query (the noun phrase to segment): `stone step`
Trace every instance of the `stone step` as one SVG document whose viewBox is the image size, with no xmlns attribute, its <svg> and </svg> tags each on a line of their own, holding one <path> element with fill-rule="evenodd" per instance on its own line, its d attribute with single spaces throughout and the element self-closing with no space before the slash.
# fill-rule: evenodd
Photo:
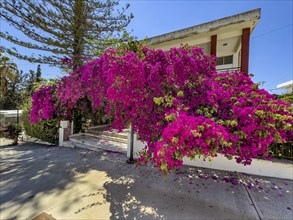
<svg viewBox="0 0 293 220">
<path fill-rule="evenodd" d="M 64 141 L 63 143 L 63 147 L 74 148 L 75 148 L 74 142 L 69 140 L 68 141 Z"/>
<path fill-rule="evenodd" d="M 98 151 L 102 149 L 102 150 L 126 154 L 127 150 L 127 143 L 121 142 L 116 141 L 118 140 L 110 140 L 99 136 L 99 137 L 89 134 L 77 134 L 79 135 L 74 135 L 70 136 L 69 141 L 64 142 L 64 146 L 67 147 L 76 148 L 74 147 Z"/>
<path fill-rule="evenodd" d="M 118 142 L 120 140 L 126 140 L 126 144 L 127 142 L 128 136 L 128 132 L 122 132 L 120 133 L 112 131 L 113 132 L 107 131 L 102 131 L 93 129 L 89 129 L 85 132 L 88 134 L 91 134 L 96 136 L 100 136 L 104 138 L 109 138 L 109 139 L 113 138 L 117 138 Z"/>
<path fill-rule="evenodd" d="M 128 139 L 123 137 L 124 138 L 119 137 L 104 135 L 97 135 L 99 136 L 93 135 L 97 138 L 98 138 L 110 141 L 121 143 L 127 144 L 128 143 Z M 86 134 L 89 135 L 91 134 Z"/>
</svg>

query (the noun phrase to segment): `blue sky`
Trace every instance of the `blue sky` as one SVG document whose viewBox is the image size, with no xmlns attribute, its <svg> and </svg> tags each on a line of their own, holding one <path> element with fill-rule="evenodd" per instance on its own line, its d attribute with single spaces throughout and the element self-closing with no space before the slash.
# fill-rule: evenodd
<svg viewBox="0 0 293 220">
<path fill-rule="evenodd" d="M 131 1 L 127 0 L 120 0 L 121 5 L 130 3 L 129 12 L 132 12 L 135 16 L 128 28 L 132 35 L 140 39 L 147 37 L 151 37 L 195 25 L 258 8 L 261 8 L 261 18 L 251 36 L 250 45 L 250 61 L 249 72 L 255 75 L 253 79 L 256 82 L 266 81 L 264 88 L 274 93 L 278 93 L 282 91 L 276 89 L 277 84 L 293 79 L 292 60 L 292 25 L 293 21 L 292 14 L 293 7 L 292 0 L 288 1 L 264 1 L 260 0 L 256 1 L 236 1 L 198 1 L 194 0 L 184 1 L 172 1 L 148 0 L 144 1 L 136 0 Z M 42 72 L 46 78 L 61 76 L 61 72 L 57 69 L 48 66 L 42 65 Z M 36 69 L 37 64 L 31 64 L 27 62 L 14 59 L 20 69 L 27 71 L 30 69 Z M 9 28 L 2 20 L 1 25 L 2 30 Z M 3 46 L 8 45 L 8 43 L 2 40 Z"/>
</svg>

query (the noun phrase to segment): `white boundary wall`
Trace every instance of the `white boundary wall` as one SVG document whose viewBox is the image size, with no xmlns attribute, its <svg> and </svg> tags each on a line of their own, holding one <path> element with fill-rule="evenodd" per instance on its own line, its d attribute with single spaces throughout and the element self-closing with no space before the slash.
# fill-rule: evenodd
<svg viewBox="0 0 293 220">
<path fill-rule="evenodd" d="M 218 154 L 218 157 L 214 158 L 210 163 L 208 160 L 204 161 L 201 159 L 197 158 L 193 161 L 187 158 L 184 158 L 183 163 L 185 165 L 214 169 L 236 172 L 239 172 L 256 175 L 286 179 L 293 180 L 293 163 L 278 162 L 282 160 L 267 161 L 269 160 L 253 159 L 253 160 L 251 165 L 245 166 L 241 164 L 236 163 L 235 159 L 229 160 L 222 155 L 223 154 Z M 134 157 L 137 158 L 137 153 L 143 149 L 145 145 L 144 143 L 137 139 L 137 134 L 134 134 L 134 138 L 133 142 L 134 148 Z M 127 158 L 130 154 L 130 135 L 128 135 L 128 141 Z"/>
</svg>

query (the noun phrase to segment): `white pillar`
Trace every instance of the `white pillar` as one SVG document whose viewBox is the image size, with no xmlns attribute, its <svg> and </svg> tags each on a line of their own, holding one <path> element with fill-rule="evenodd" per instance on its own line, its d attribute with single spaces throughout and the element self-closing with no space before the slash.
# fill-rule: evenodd
<svg viewBox="0 0 293 220">
<path fill-rule="evenodd" d="M 70 123 L 69 121 L 60 121 L 59 136 L 59 146 L 63 146 L 63 142 L 67 140 L 68 140 L 69 136 L 69 134 L 71 134 L 72 128 L 71 130 L 70 126 L 71 128 Z M 70 133 L 68 134 L 68 132 L 65 132 L 69 129 L 70 129 Z"/>
</svg>

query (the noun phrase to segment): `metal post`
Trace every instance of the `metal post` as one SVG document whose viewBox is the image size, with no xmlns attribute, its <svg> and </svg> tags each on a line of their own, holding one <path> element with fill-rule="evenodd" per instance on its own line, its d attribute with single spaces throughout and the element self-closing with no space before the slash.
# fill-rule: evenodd
<svg viewBox="0 0 293 220">
<path fill-rule="evenodd" d="M 17 108 L 16 113 L 17 116 L 16 119 L 17 124 L 19 124 L 19 110 Z"/>
<path fill-rule="evenodd" d="M 130 156 L 127 160 L 126 162 L 129 164 L 133 164 L 136 163 L 136 159 L 133 158 L 133 144 L 134 134 L 132 125 L 130 125 Z"/>
</svg>

